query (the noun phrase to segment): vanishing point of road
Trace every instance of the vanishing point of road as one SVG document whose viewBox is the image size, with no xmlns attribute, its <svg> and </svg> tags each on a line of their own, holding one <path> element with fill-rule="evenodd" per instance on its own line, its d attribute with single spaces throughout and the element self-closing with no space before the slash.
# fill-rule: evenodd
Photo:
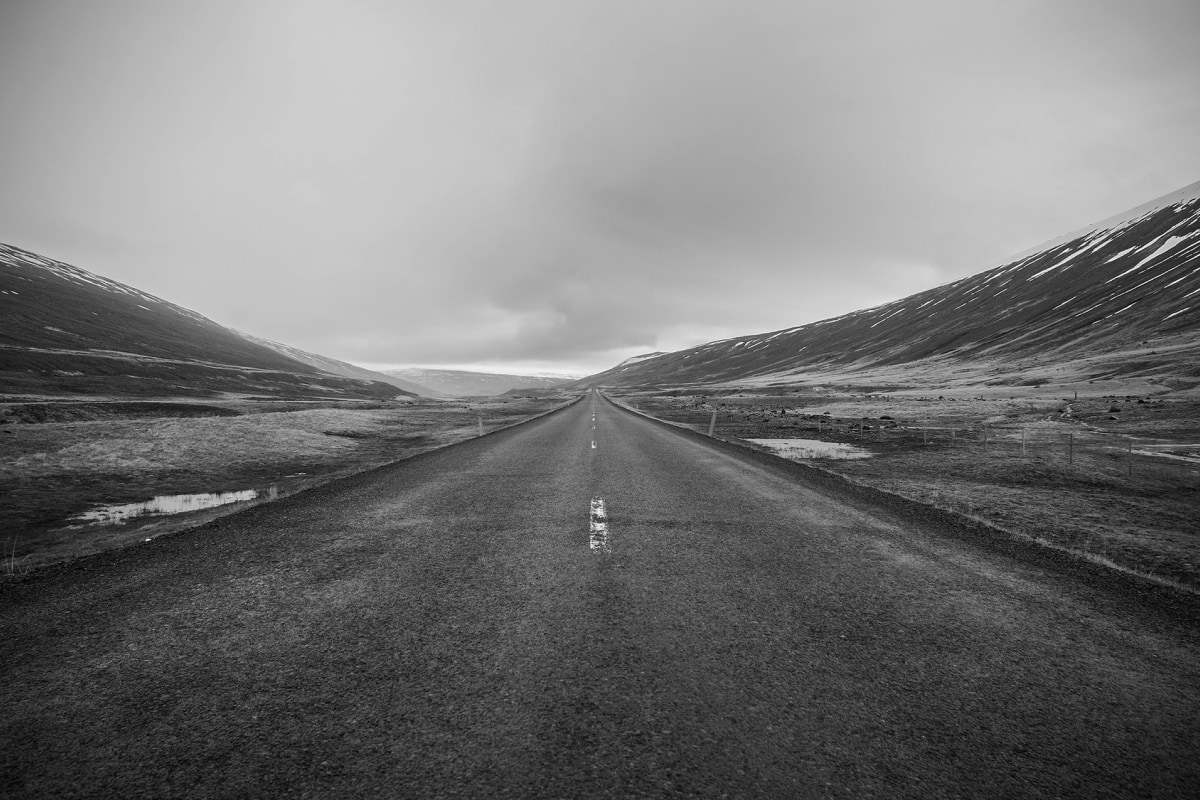
<svg viewBox="0 0 1200 800">
<path fill-rule="evenodd" d="M 914 506 L 890 504 L 779 461 L 650 421 L 589 392 L 579 403 L 534 421 L 224 518 L 198 529 L 56 568 L 0 587 L 0 795 L 7 797 L 617 798 L 640 797 L 1200 797 L 1200 626 L 1194 600 L 1024 547 L 996 545 Z"/>
</svg>

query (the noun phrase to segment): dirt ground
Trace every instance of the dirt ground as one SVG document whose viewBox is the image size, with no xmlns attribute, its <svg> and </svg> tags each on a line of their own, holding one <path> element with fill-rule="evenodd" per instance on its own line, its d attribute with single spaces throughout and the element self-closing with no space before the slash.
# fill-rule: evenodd
<svg viewBox="0 0 1200 800">
<path fill-rule="evenodd" d="M 853 444 L 870 449 L 874 457 L 857 460 L 815 459 L 805 462 L 849 479 L 987 522 L 995 528 L 1191 589 L 1200 589 L 1200 402 L 1193 397 L 1114 395 L 1052 397 L 1036 390 L 1023 395 L 1009 391 L 972 394 L 845 394 L 823 391 L 624 394 L 619 399 L 644 412 L 706 432 L 711 424 L 715 435 L 734 440 L 800 438 Z"/>
<path fill-rule="evenodd" d="M 118 524 L 83 524 L 72 517 L 99 506 L 147 501 L 156 496 L 253 490 L 277 498 L 479 434 L 481 418 L 485 433 L 527 418 L 569 401 L 567 395 L 536 398 L 495 398 L 457 401 L 375 402 L 294 402 L 240 398 L 202 402 L 102 400 L 0 403 L 0 492 L 6 500 L 0 511 L 1 573 L 12 574 L 187 528 L 245 507 L 246 503 L 165 517 L 148 516 Z"/>
</svg>

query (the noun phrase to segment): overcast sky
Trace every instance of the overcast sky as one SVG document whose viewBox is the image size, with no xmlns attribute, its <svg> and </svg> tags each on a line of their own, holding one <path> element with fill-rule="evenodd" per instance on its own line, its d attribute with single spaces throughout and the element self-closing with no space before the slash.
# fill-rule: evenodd
<svg viewBox="0 0 1200 800">
<path fill-rule="evenodd" d="M 241 330 L 368 366 L 424 364 L 587 373 L 631 355 L 801 324 L 896 299 L 996 265 L 1014 253 L 1200 179 L 1200 6 L 1195 0 L 926 1 L 583 0 L 257 1 L 0 0 L 0 239 L 127 283 Z"/>
</svg>

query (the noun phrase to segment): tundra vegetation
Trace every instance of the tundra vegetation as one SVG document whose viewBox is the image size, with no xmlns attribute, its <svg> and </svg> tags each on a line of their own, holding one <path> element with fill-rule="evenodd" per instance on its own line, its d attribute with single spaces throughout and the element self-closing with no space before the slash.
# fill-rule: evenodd
<svg viewBox="0 0 1200 800">
<path fill-rule="evenodd" d="M 5 575 L 20 575 L 36 568 L 189 528 L 247 506 L 246 502 L 177 515 L 149 515 L 114 524 L 88 523 L 77 518 L 96 507 L 144 502 L 158 496 L 257 490 L 266 499 L 281 497 L 480 434 L 505 427 L 567 403 L 573 395 L 553 393 L 542 395 L 386 402 L 364 401 L 303 401 L 253 397 L 134 401 L 55 399 L 31 402 L 19 397 L 0 398 L 0 494 L 6 499 L 0 510 Z"/>
</svg>

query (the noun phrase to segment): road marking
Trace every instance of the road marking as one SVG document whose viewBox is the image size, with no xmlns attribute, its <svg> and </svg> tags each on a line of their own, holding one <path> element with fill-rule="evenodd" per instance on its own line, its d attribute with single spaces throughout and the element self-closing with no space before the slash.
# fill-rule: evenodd
<svg viewBox="0 0 1200 800">
<path fill-rule="evenodd" d="M 596 495 L 591 501 L 590 514 L 590 549 L 594 551 L 611 552 L 609 541 L 609 531 L 604 499 Z"/>
</svg>

